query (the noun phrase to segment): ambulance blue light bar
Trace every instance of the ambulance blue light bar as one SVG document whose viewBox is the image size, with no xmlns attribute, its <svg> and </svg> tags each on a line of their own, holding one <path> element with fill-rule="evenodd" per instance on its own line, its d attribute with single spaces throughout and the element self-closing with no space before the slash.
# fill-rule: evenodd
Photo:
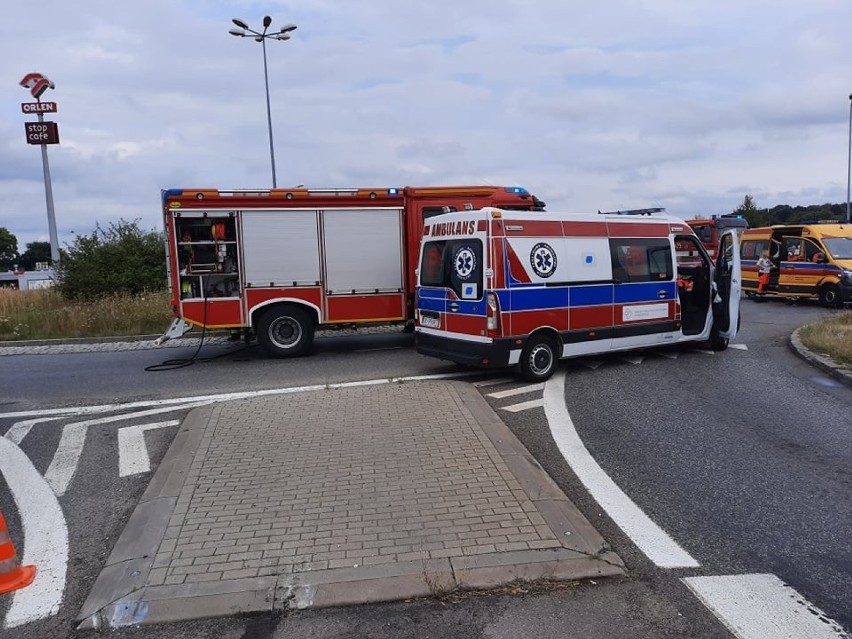
<svg viewBox="0 0 852 639">
<path fill-rule="evenodd" d="M 530 195 L 528 191 L 522 187 L 514 186 L 516 187 L 505 187 L 504 190 L 509 193 L 520 195 L 526 195 L 526 196 Z"/>
<path fill-rule="evenodd" d="M 388 195 L 393 196 L 399 195 L 399 189 L 397 188 L 389 188 L 388 191 Z"/>
</svg>

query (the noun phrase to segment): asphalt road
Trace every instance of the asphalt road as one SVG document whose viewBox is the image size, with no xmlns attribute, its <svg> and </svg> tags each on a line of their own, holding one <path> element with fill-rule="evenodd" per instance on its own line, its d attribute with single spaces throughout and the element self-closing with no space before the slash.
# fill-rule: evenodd
<svg viewBox="0 0 852 639">
<path fill-rule="evenodd" d="M 646 512 L 702 562 L 699 571 L 662 571 L 651 564 L 590 498 L 556 450 L 541 409 L 510 413 L 499 409 L 516 399 L 490 400 L 504 420 L 629 565 L 630 577 L 540 594 L 498 594 L 447 602 L 408 602 L 337 610 L 309 611 L 277 619 L 257 617 L 208 620 L 153 629 L 123 629 L 115 636 L 328 637 L 610 637 L 728 637 L 728 633 L 686 589 L 679 578 L 688 574 L 774 572 L 848 628 L 852 625 L 844 603 L 851 600 L 852 567 L 842 533 L 850 529 L 849 477 L 850 441 L 848 418 L 852 393 L 792 356 L 785 343 L 791 329 L 827 312 L 812 305 L 754 304 L 744 301 L 742 342 L 749 348 L 711 356 L 690 350 L 673 359 L 650 354 L 637 365 L 619 357 L 566 363 L 565 402 L 584 441 L 597 460 Z M 152 373 L 143 370 L 168 358 L 189 357 L 195 348 L 113 353 L 9 356 L 0 358 L 1 412 L 131 401 L 459 370 L 413 353 L 410 335 L 334 336 L 319 342 L 314 356 L 295 360 L 269 360 L 256 349 L 206 346 L 199 355 L 210 359 L 182 369 Z M 124 420 L 90 430 L 75 477 L 60 501 L 68 521 L 70 544 L 68 586 L 58 615 L 14 629 L 0 630 L 0 637 L 65 637 L 101 566 L 151 475 L 117 476 L 117 429 L 148 420 L 129 416 Z M 60 426 L 74 418 L 67 417 L 33 429 L 21 445 L 40 473 L 47 473 L 60 438 Z M 152 470 L 161 459 L 177 427 L 148 431 L 146 438 Z M 5 484 L 0 480 L 0 505 L 12 528 L 21 526 Z M 162 418 L 178 419 L 186 410 L 177 410 Z M 0 419 L 0 430 L 5 431 L 12 421 Z M 0 619 L 9 605 L 0 598 Z"/>
<path fill-rule="evenodd" d="M 566 363 L 565 403 L 580 437 L 598 463 L 638 506 L 700 562 L 699 569 L 674 571 L 678 576 L 774 573 L 847 629 L 852 627 L 852 565 L 848 535 L 852 521 L 852 391 L 799 359 L 788 349 L 787 338 L 795 328 L 827 312 L 813 305 L 756 304 L 743 300 L 743 331 L 736 341 L 748 347 L 713 355 L 688 349 L 664 357 L 649 352 L 643 357 L 610 357 Z M 651 579 L 657 571 L 584 489 L 556 449 L 550 431 L 534 414 L 500 415 L 633 570 L 633 575 Z M 677 601 L 677 589 L 669 582 L 671 596 Z"/>
</svg>

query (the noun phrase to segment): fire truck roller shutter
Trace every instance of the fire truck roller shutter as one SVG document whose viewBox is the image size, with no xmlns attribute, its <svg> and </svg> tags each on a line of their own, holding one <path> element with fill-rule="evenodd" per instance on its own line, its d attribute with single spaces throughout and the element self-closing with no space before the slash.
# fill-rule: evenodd
<svg viewBox="0 0 852 639">
<path fill-rule="evenodd" d="M 242 216 L 243 252 L 245 281 L 248 286 L 263 287 L 274 285 L 315 285 L 321 281 L 317 221 L 317 212 L 313 210 L 286 210 L 244 211 Z"/>
<path fill-rule="evenodd" d="M 403 286 L 401 209 L 347 209 L 343 210 L 327 210 L 323 212 L 326 288 L 329 294 L 400 292 Z"/>
</svg>

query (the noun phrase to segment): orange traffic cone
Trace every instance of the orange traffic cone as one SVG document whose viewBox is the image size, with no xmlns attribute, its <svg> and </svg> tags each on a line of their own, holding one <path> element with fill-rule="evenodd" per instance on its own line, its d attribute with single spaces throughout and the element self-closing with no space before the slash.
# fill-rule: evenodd
<svg viewBox="0 0 852 639">
<path fill-rule="evenodd" d="M 26 587 L 31 584 L 35 578 L 36 566 L 20 566 L 18 560 L 15 548 L 9 536 L 5 519 L 0 511 L 0 595 Z"/>
</svg>

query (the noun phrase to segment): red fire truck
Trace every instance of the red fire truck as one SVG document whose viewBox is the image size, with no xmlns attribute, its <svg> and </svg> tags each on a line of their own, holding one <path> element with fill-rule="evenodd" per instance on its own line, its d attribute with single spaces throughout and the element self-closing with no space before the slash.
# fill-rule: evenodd
<svg viewBox="0 0 852 639">
<path fill-rule="evenodd" d="M 741 214 L 731 213 L 733 214 L 713 215 L 708 218 L 698 218 L 687 221 L 704 246 L 711 258 L 715 259 L 717 255 L 719 244 L 719 239 L 724 231 L 728 229 L 739 229 L 740 233 L 748 227 L 748 222 Z"/>
<path fill-rule="evenodd" d="M 184 335 L 191 328 L 243 330 L 246 337 L 253 333 L 269 354 L 276 357 L 300 356 L 309 350 L 316 328 L 413 322 L 415 275 L 424 220 L 435 215 L 492 206 L 513 210 L 543 210 L 544 204 L 522 187 L 461 186 L 339 189 L 290 189 L 223 191 L 211 189 L 170 189 L 162 192 L 168 274 L 174 320 L 157 344 Z"/>
</svg>

